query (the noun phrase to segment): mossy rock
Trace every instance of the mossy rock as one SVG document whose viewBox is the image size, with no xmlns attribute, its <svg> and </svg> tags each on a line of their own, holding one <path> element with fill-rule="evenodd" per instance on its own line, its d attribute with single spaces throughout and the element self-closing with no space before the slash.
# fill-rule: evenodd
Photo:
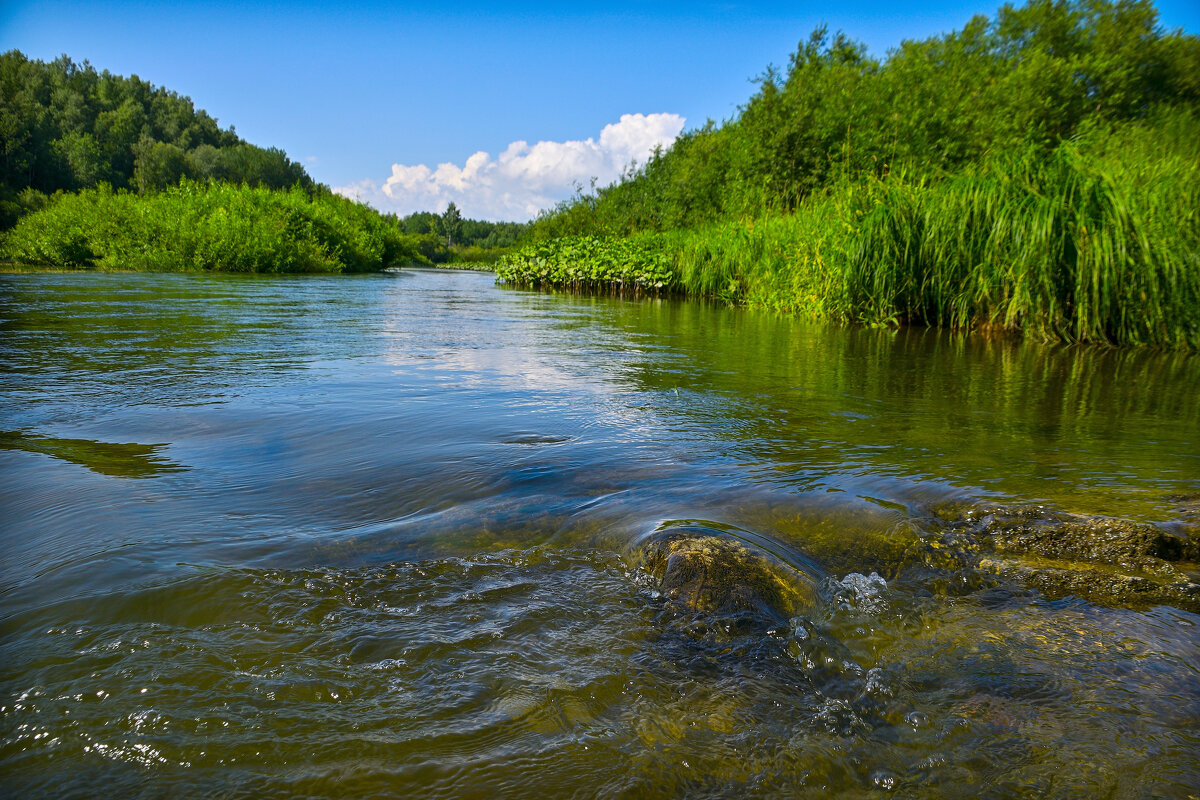
<svg viewBox="0 0 1200 800">
<path fill-rule="evenodd" d="M 1163 604 L 1191 611 L 1200 610 L 1200 584 L 1197 580 L 1200 557 L 1200 540 L 1178 525 L 1160 525 L 1096 516 L 1072 514 L 1029 505 L 1021 506 L 981 505 L 966 509 L 933 510 L 934 519 L 943 527 L 971 540 L 978 555 L 977 567 L 1038 590 L 1050 598 L 1077 596 L 1102 605 L 1137 608 Z"/>
<path fill-rule="evenodd" d="M 1036 555 L 1056 559 L 1102 563 L 1137 571 L 1158 572 L 1165 562 L 1200 561 L 1200 542 L 1189 535 L 1172 531 L 1160 526 L 1111 518 L 1086 516 L 1046 510 L 1037 506 L 989 506 L 967 513 L 966 522 L 971 532 L 987 538 L 991 548 L 1000 553 Z"/>
<path fill-rule="evenodd" d="M 1160 605 L 1168 605 L 1192 612 L 1200 612 L 1200 585 L 1181 574 L 1172 580 L 1156 576 L 1130 574 L 1104 565 L 1064 562 L 1032 558 L 982 558 L 979 563 L 980 568 L 1038 590 L 1050 600 L 1073 595 L 1101 605 L 1139 609 Z"/>
<path fill-rule="evenodd" d="M 732 528 L 668 523 L 635 544 L 632 556 L 662 596 L 672 603 L 693 612 L 720 617 L 748 616 L 768 622 L 784 621 L 816 605 L 818 577 L 807 567 L 789 563 L 771 550 L 765 539 L 760 544 L 750 539 L 752 534 Z"/>
</svg>

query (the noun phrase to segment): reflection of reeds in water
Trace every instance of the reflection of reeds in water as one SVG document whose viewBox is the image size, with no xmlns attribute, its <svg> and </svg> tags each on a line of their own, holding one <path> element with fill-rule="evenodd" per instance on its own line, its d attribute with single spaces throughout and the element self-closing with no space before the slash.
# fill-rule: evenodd
<svg viewBox="0 0 1200 800">
<path fill-rule="evenodd" d="M 915 493 L 932 492 L 937 503 L 945 499 L 928 480 L 922 488 L 889 484 L 888 480 L 935 475 L 939 485 L 994 492 L 1023 502 L 1052 501 L 1062 510 L 1162 521 L 1177 516 L 1165 503 L 1165 495 L 1188 491 L 1197 453 L 1186 432 L 1200 426 L 1200 375 L 1191 352 L 1043 343 L 1029 340 L 914 329 L 896 331 L 811 325 L 756 312 L 717 312 L 696 303 L 665 301 L 619 304 L 607 318 L 608 323 L 634 332 L 653 329 L 670 341 L 677 358 L 666 361 L 652 353 L 628 359 L 622 374 L 641 388 L 656 391 L 663 415 L 705 425 L 705 434 L 771 468 L 762 480 L 810 491 L 855 486 L 874 497 L 907 503 Z M 710 398 L 704 403 L 677 401 L 675 388 L 685 397 Z"/>
<path fill-rule="evenodd" d="M 40 437 L 18 432 L 0 432 L 0 449 L 17 450 L 43 454 L 85 467 L 97 473 L 114 477 L 131 478 L 150 478 L 187 469 L 187 468 L 160 455 L 160 451 L 166 448 L 166 444 L 109 443 L 89 440 Z"/>
</svg>

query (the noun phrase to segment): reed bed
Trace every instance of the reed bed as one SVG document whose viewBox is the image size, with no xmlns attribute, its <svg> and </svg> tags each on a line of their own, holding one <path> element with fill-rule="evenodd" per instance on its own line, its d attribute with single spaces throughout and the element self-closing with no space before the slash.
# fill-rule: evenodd
<svg viewBox="0 0 1200 800">
<path fill-rule="evenodd" d="M 1074 145 L 1065 145 L 1049 159 L 1009 158 L 942 180 L 906 180 L 904 176 L 838 187 L 786 217 L 746 221 L 686 233 L 675 253 L 684 290 L 796 313 L 875 324 L 920 323 L 956 328 L 984 328 L 1020 331 L 1047 339 L 1198 347 L 1200 338 L 1200 160 L 1184 156 L 1096 162 Z"/>
<path fill-rule="evenodd" d="M 1200 147 L 1195 118 L 1186 116 L 1151 127 L 1130 126 L 1088 141 L 1066 142 L 1051 152 L 999 156 L 956 174 L 930 178 L 894 173 L 884 178 L 843 182 L 801 204 L 792 214 L 724 221 L 701 228 L 635 236 L 635 255 L 622 262 L 621 239 L 589 238 L 606 244 L 581 247 L 578 240 L 555 240 L 527 248 L 497 273 L 509 282 L 600 289 L 607 280 L 640 281 L 674 291 L 810 317 L 878 325 L 923 324 L 959 329 L 1015 331 L 1045 339 L 1200 348 Z M 647 261 L 644 253 L 662 253 L 661 259 Z"/>
</svg>

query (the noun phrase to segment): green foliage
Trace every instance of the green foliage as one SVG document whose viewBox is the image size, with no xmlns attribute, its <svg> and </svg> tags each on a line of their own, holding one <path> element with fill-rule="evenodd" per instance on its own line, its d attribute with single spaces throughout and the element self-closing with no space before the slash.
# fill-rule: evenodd
<svg viewBox="0 0 1200 800">
<path fill-rule="evenodd" d="M 1160 29 L 1150 1 L 1032 0 L 1022 7 L 1003 6 L 991 20 L 977 16 L 958 31 L 920 41 L 905 41 L 880 61 L 868 56 L 863 46 L 821 27 L 796 49 L 785 71 L 769 68 L 759 81 L 759 88 L 733 120 L 685 133 L 674 145 L 616 183 L 575 197 L 537 220 L 531 234 L 536 238 L 588 234 L 614 234 L 705 225 L 727 217 L 792 211 L 809 195 L 849 179 L 872 180 L 896 171 L 933 177 L 967 168 L 1000 153 L 1052 152 L 1057 145 L 1092 126 L 1149 118 L 1159 106 L 1198 107 L 1200 91 L 1200 37 Z"/>
<path fill-rule="evenodd" d="M 908 322 L 1026 332 L 1047 338 L 1200 348 L 1200 38 L 1158 28 L 1154 6 L 1143 0 L 1031 0 L 1024 7 L 1003 6 L 993 19 L 975 17 L 959 31 L 922 41 L 907 41 L 879 61 L 844 36 L 819 29 L 795 51 L 785 72 L 769 68 L 736 119 L 691 131 L 615 184 L 574 197 L 536 220 L 528 234 L 547 255 L 513 272 L 521 282 L 588 286 L 572 273 L 595 259 L 554 243 L 555 237 L 630 235 L 669 254 L 673 277 L 662 284 L 689 293 L 793 313 L 880 325 Z"/>
<path fill-rule="evenodd" d="M 438 226 L 440 231 L 446 238 L 447 247 L 452 246 L 461 227 L 462 219 L 461 214 L 455 203 L 450 202 L 446 210 L 440 217 L 438 221 Z"/>
<path fill-rule="evenodd" d="M 492 268 L 502 257 L 508 253 L 508 249 L 496 247 L 485 247 L 478 245 L 457 246 L 453 251 L 453 260 L 445 265 L 450 266 L 460 266 L 466 264 L 471 265 L 471 268 Z"/>
<path fill-rule="evenodd" d="M 505 222 L 492 222 L 467 219 L 463 219 L 458 236 L 459 243 L 464 246 L 476 246 L 488 250 L 510 248 L 518 244 L 523 238 L 528 227 L 525 223 Z"/>
<path fill-rule="evenodd" d="M 134 182 L 138 191 L 142 193 L 159 190 L 179 184 L 180 179 L 188 175 L 189 165 L 187 154 L 183 149 L 173 144 L 156 141 L 147 137 L 134 146 Z"/>
<path fill-rule="evenodd" d="M 195 110 L 190 99 L 133 77 L 114 76 L 63 56 L 49 63 L 29 59 L 16 50 L 0 55 L 0 229 L 11 226 L 24 208 L 15 198 L 27 187 L 45 193 L 94 187 L 102 183 L 145 192 L 175 186 L 181 177 L 215 179 L 283 189 L 298 184 L 312 190 L 313 183 L 300 164 L 289 160 L 283 150 L 259 148 L 241 141 L 231 129 L 223 131 L 207 113 Z"/>
<path fill-rule="evenodd" d="M 668 255 L 658 236 L 639 236 L 624 238 L 588 236 L 563 238 L 529 244 L 501 258 L 496 267 L 497 277 L 515 286 L 552 286 L 565 288 L 630 292 L 663 292 L 672 290 L 676 283 Z"/>
<path fill-rule="evenodd" d="M 263 186 L 270 188 L 288 188 L 297 185 L 307 188 L 312 188 L 312 181 L 299 163 L 289 160 L 285 151 L 274 147 L 263 148 L 245 143 L 239 143 L 216 151 L 215 155 L 205 159 L 206 153 L 198 153 L 202 148 L 189 151 L 188 175 L 197 179 L 212 179 Z"/>
<path fill-rule="evenodd" d="M 414 238 L 422 255 L 431 263 L 445 266 L 470 265 L 472 269 L 481 266 L 489 267 L 522 240 L 528 227 L 525 223 L 483 221 L 462 218 L 457 206 L 451 203 L 446 212 L 440 215 L 432 212 L 416 212 L 396 221 L 402 230 Z"/>
<path fill-rule="evenodd" d="M 1176 113 L 1153 123 L 1125 124 L 1061 146 L 1047 159 L 1038 153 L 1000 154 L 975 168 L 938 180 L 903 174 L 866 181 L 847 181 L 804 202 L 793 214 L 716 225 L 670 235 L 681 286 L 687 291 L 787 312 L 880 325 L 914 322 L 952 327 L 1020 331 L 1051 339 L 1200 348 L 1200 122 L 1195 115 Z"/>
<path fill-rule="evenodd" d="M 1149 121 L 1098 127 L 1045 155 L 1035 148 L 1023 153 L 1000 153 L 961 172 L 936 178 L 900 171 L 886 177 L 843 181 L 802 201 L 792 213 L 723 220 L 688 230 L 641 234 L 628 238 L 565 238 L 540 242 L 502 260 L 496 274 L 512 283 L 590 289 L 627 285 L 643 272 L 631 251 L 653 255 L 654 287 L 794 314 L 877 325 L 919 323 L 957 328 L 1021 332 L 1048 339 L 1200 348 L 1200 116 L 1172 111 Z"/>
<path fill-rule="evenodd" d="M 514 247 L 520 241 L 527 228 L 527 224 L 510 222 L 492 222 L 462 218 L 455 206 L 458 224 L 453 235 L 454 242 L 463 247 L 477 246 L 486 250 Z M 431 233 L 445 235 L 443 224 L 443 216 L 430 212 L 415 212 L 398 220 L 405 232 L 414 235 Z M 447 247 L 444 260 L 449 260 L 451 252 Z"/>
<path fill-rule="evenodd" d="M 57 193 L 39 210 L 30 213 L 0 239 L 0 258 L 20 263 L 60 267 L 135 270 L 209 270 L 239 272 L 357 272 L 378 270 L 396 264 L 427 263 L 413 237 L 404 234 L 396 220 L 355 202 L 328 192 L 309 193 L 297 187 L 283 191 L 213 182 L 202 183 L 187 180 L 157 193 L 142 195 L 104 185 L 75 194 Z"/>
</svg>

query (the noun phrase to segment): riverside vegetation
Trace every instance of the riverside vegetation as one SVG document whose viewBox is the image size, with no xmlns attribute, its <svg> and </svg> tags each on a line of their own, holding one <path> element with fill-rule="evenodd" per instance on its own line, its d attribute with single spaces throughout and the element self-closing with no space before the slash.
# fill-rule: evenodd
<svg viewBox="0 0 1200 800">
<path fill-rule="evenodd" d="M 0 261 L 68 268 L 266 271 L 365 271 L 406 264 L 492 266 L 508 284 L 596 291 L 678 292 L 812 317 L 879 325 L 910 323 L 1030 333 L 1041 338 L 1196 348 L 1200 337 L 1200 38 L 1160 29 L 1152 3 L 1032 2 L 972 20 L 958 32 L 903 44 L 878 61 L 850 39 L 818 30 L 793 53 L 786 71 L 768 67 L 758 89 L 734 119 L 692 130 L 619 181 L 561 204 L 528 226 L 461 219 L 456 207 L 395 218 L 332 195 L 280 150 L 254 147 L 173 92 L 62 59 L 45 65 L 14 51 L 0 56 L 0 87 L 5 103 L 0 218 Z"/>
<path fill-rule="evenodd" d="M 844 36 L 818 31 L 794 53 L 786 73 L 768 67 L 759 89 L 733 120 L 693 130 L 612 185 L 561 204 L 534 223 L 529 246 L 502 259 L 497 274 L 511 284 L 683 292 L 808 316 L 875 324 L 913 323 L 1026 332 L 1043 338 L 1196 348 L 1200 340 L 1200 38 L 1161 30 L 1151 3 L 1033 2 L 1022 7 L 1004 6 L 992 20 L 976 16 L 960 31 L 922 41 L 907 41 L 879 61 Z"/>
<path fill-rule="evenodd" d="M 394 265 L 444 264 L 453 260 L 482 261 L 496 252 L 476 245 L 452 249 L 437 233 L 406 234 L 403 221 L 319 187 L 307 190 L 298 185 L 286 190 L 209 181 L 203 183 L 184 178 L 176 185 L 143 195 L 103 185 L 75 193 L 59 193 L 41 209 L 25 217 L 3 238 L 0 254 L 16 263 L 71 268 L 95 268 L 113 270 L 262 272 L 368 272 Z"/>
<path fill-rule="evenodd" d="M 462 219 L 453 204 L 443 214 L 417 213 L 401 219 L 338 196 L 316 182 L 281 150 L 250 145 L 184 97 L 136 77 L 115 76 L 64 56 L 50 63 L 28 59 L 16 50 L 0 55 L 0 233 L 0 260 L 37 266 L 137 270 L 206 270 L 272 272 L 353 272 L 382 269 L 392 265 L 494 261 L 522 232 L 524 225 Z"/>
<path fill-rule="evenodd" d="M 4 239 L 3 256 L 22 263 L 135 270 L 215 270 L 235 272 L 329 272 L 377 270 L 385 265 L 423 260 L 415 240 L 402 234 L 397 225 L 365 206 L 327 192 L 311 194 L 298 186 L 286 191 L 183 180 L 179 185 L 144 196 L 103 186 L 57 197 L 43 209 L 23 219 Z"/>
</svg>

